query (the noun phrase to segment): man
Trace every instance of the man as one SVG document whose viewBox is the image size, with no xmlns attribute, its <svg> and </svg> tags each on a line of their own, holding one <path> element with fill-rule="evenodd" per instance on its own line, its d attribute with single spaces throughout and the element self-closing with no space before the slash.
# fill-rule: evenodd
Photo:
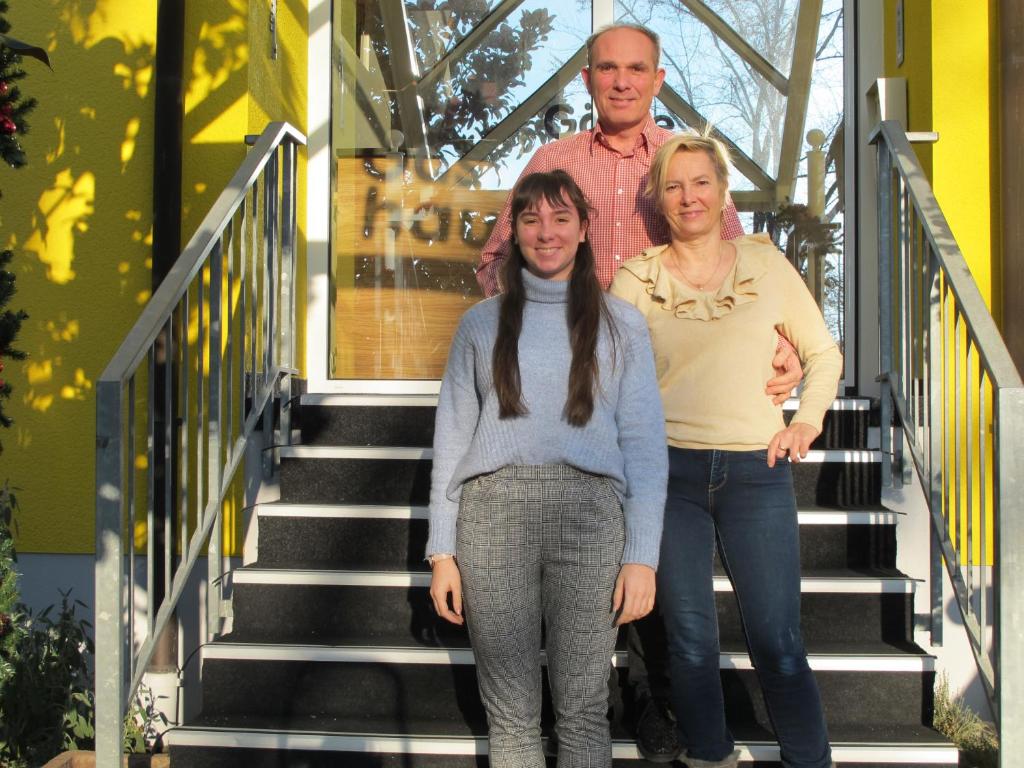
<svg viewBox="0 0 1024 768">
<path fill-rule="evenodd" d="M 599 116 L 595 128 L 539 147 L 522 174 L 559 169 L 569 171 L 595 208 L 588 235 L 594 253 L 599 281 L 606 289 L 620 264 L 652 246 L 670 241 L 666 222 L 644 191 L 653 155 L 673 134 L 655 124 L 650 109 L 664 79 L 666 71 L 659 66 L 660 42 L 656 33 L 638 25 L 618 24 L 601 29 L 587 40 L 588 66 L 580 72 Z M 668 702 L 667 652 L 661 618 L 656 611 L 643 620 L 629 624 L 630 682 L 637 705 L 637 746 L 645 758 L 657 762 L 670 762 L 681 752 Z M 476 277 L 487 297 L 500 292 L 499 277 L 501 264 L 507 256 L 511 232 L 510 195 L 481 254 Z M 785 399 L 803 375 L 793 349 L 787 343 L 772 362 L 783 373 L 767 383 L 765 392 L 778 403 Z M 744 233 L 731 199 L 722 213 L 722 239 L 737 238 Z"/>
<path fill-rule="evenodd" d="M 588 39 L 588 66 L 581 73 L 599 116 L 595 129 L 540 146 L 525 168 L 522 175 L 559 168 L 570 172 L 597 211 L 588 233 L 597 262 L 599 280 L 606 289 L 619 265 L 648 247 L 669 242 L 668 227 L 652 201 L 643 194 L 653 153 L 674 134 L 656 125 L 649 110 L 666 74 L 657 64 L 661 48 L 656 33 L 635 25 L 617 25 L 603 29 Z M 498 277 L 511 237 L 508 200 L 482 252 L 477 278 L 486 296 L 499 293 Z M 731 199 L 723 213 L 722 237 L 730 240 L 744 233 Z"/>
</svg>

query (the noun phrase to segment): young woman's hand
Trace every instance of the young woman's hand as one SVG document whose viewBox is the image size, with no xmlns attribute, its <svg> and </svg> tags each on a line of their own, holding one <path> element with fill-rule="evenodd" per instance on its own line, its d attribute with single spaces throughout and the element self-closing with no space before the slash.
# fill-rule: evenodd
<svg viewBox="0 0 1024 768">
<path fill-rule="evenodd" d="M 767 463 L 769 467 L 774 467 L 777 459 L 789 458 L 793 463 L 797 463 L 806 456 L 812 442 L 820 434 L 819 430 L 805 423 L 794 422 L 784 429 L 775 434 L 769 444 L 767 451 Z"/>
<path fill-rule="evenodd" d="M 628 563 L 621 566 L 614 589 L 612 609 L 617 615 L 615 626 L 620 626 L 645 616 L 653 609 L 656 589 L 654 569 L 646 565 L 635 563 Z"/>
<path fill-rule="evenodd" d="M 462 625 L 464 621 L 462 614 L 462 598 L 461 575 L 454 557 L 436 561 L 432 566 L 432 576 L 430 590 L 430 594 L 436 611 L 440 617 L 456 625 Z M 451 597 L 451 608 L 448 599 L 449 593 Z"/>
</svg>

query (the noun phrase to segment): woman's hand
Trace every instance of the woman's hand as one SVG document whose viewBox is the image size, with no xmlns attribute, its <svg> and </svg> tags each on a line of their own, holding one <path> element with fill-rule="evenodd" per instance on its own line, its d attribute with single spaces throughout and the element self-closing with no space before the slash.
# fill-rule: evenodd
<svg viewBox="0 0 1024 768">
<path fill-rule="evenodd" d="M 799 358 L 794 347 L 784 337 L 780 337 L 780 343 L 772 362 L 776 375 L 766 383 L 765 391 L 772 399 L 773 404 L 778 405 L 784 403 L 799 384 L 803 376 L 803 372 Z"/>
<path fill-rule="evenodd" d="M 612 610 L 618 615 L 614 626 L 620 626 L 645 616 L 653 609 L 656 589 L 654 569 L 646 565 L 635 563 L 628 563 L 621 566 L 614 588 Z"/>
<path fill-rule="evenodd" d="M 462 593 L 460 572 L 454 558 L 447 558 L 433 563 L 430 593 L 437 614 L 442 618 L 456 625 L 462 625 L 464 621 L 462 614 Z M 451 593 L 451 608 L 447 599 Z"/>
<path fill-rule="evenodd" d="M 769 467 L 774 467 L 777 459 L 789 458 L 792 462 L 797 463 L 806 456 L 812 442 L 820 434 L 819 430 L 805 423 L 794 422 L 774 435 L 767 448 L 767 463 Z"/>
</svg>

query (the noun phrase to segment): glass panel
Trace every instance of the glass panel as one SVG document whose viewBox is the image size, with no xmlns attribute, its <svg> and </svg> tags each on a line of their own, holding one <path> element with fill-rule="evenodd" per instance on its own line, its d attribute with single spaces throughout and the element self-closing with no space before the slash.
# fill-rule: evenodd
<svg viewBox="0 0 1024 768">
<path fill-rule="evenodd" d="M 478 23 L 499 6 L 514 5 L 507 0 L 490 0 L 486 3 L 479 0 L 452 4 L 443 2 L 440 7 L 423 7 L 423 3 L 406 1 L 406 11 L 421 73 L 425 73 L 449 52 L 476 27 Z M 438 4 L 428 3 L 433 6 Z"/>
<path fill-rule="evenodd" d="M 572 3 L 550 13 L 539 0 L 458 3 L 426 0 L 403 4 L 398 0 L 363 0 L 335 4 L 332 142 L 335 156 L 332 280 L 333 302 L 331 375 L 340 379 L 435 379 L 441 377 L 451 338 L 462 312 L 481 297 L 472 268 L 511 186 L 538 145 L 588 127 L 590 104 L 572 65 L 574 82 L 561 89 L 551 76 L 574 58 L 590 30 L 590 4 Z M 528 98 L 534 99 L 528 112 L 507 119 Z"/>
<path fill-rule="evenodd" d="M 793 52 L 795 22 L 800 0 L 727 0 L 702 0 L 704 4 L 738 33 L 742 39 L 759 53 L 783 75 L 789 76 Z"/>
<path fill-rule="evenodd" d="M 443 73 L 421 90 L 431 152 L 440 158 L 443 166 L 457 161 L 547 80 L 568 62 L 584 42 L 585 37 L 575 30 L 589 28 L 590 14 L 581 12 L 579 4 L 561 4 L 557 16 L 547 10 L 547 0 L 527 0 L 461 56 L 445 65 Z"/>
<path fill-rule="evenodd" d="M 717 36 L 710 28 L 688 11 L 680 7 L 678 0 L 640 0 L 627 6 L 619 0 L 616 5 L 618 19 L 640 22 L 660 32 L 662 44 L 662 65 L 666 70 L 665 84 L 713 124 L 772 177 L 777 174 L 786 107 L 786 97 Z M 795 22 L 790 14 L 787 23 L 769 24 L 743 23 L 743 30 L 737 29 L 748 43 L 757 38 L 777 49 L 791 49 Z M 752 0 L 739 4 L 755 18 L 786 4 L 783 0 Z M 770 30 L 779 24 L 783 27 L 779 38 L 771 37 Z M 753 45 L 760 51 L 763 46 Z"/>
<path fill-rule="evenodd" d="M 441 377 L 450 340 L 461 313 L 481 297 L 472 269 L 511 186 L 539 144 L 590 128 L 591 103 L 577 75 L 581 47 L 591 27 L 591 0 L 546 5 L 540 0 L 349 0 L 335 3 L 332 144 L 334 163 L 332 250 L 332 377 L 358 379 L 435 379 Z M 662 34 L 669 87 L 698 113 L 708 118 L 765 172 L 756 173 L 739 158 L 733 176 L 733 190 L 746 230 L 768 230 L 813 285 L 836 337 L 842 339 L 843 265 L 842 135 L 843 71 L 841 0 L 824 0 L 804 134 L 813 128 L 824 132 L 825 174 L 808 195 L 808 145 L 802 139 L 790 162 L 800 169 L 789 199 L 779 201 L 774 187 L 787 123 L 787 99 L 676 0 L 638 0 L 633 7 L 617 1 L 617 18 L 649 24 Z M 747 42 L 787 76 L 793 57 L 797 0 L 708 1 L 707 5 L 747 36 Z M 668 128 L 684 129 L 685 121 L 665 104 L 679 104 L 665 91 L 667 102 L 655 101 L 655 117 Z"/>
</svg>

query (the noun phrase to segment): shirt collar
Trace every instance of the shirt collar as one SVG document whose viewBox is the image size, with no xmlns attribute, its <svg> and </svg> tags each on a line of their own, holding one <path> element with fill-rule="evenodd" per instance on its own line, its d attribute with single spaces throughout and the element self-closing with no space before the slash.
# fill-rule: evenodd
<svg viewBox="0 0 1024 768">
<path fill-rule="evenodd" d="M 652 116 L 649 113 L 641 133 L 638 136 L 634 147 L 635 151 L 643 151 L 649 153 L 650 149 L 653 145 L 654 134 L 659 129 Z M 594 154 L 594 147 L 595 143 L 599 144 L 607 149 L 611 149 L 604 135 L 599 121 L 592 131 L 591 142 L 591 154 Z"/>
</svg>

